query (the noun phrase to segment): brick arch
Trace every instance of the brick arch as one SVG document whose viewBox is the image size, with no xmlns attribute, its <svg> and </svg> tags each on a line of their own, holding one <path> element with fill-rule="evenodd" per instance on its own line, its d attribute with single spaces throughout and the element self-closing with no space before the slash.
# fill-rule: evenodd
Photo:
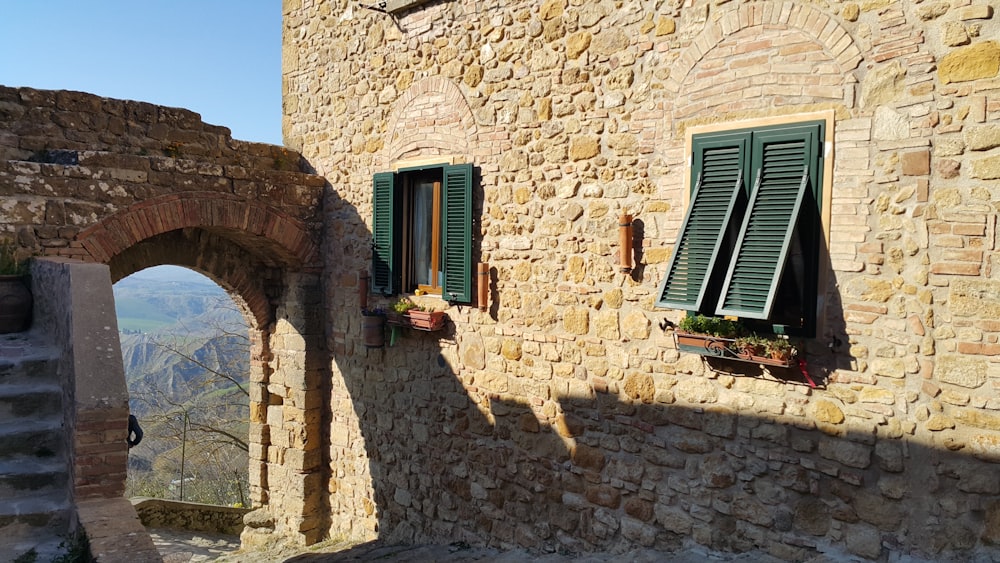
<svg viewBox="0 0 1000 563">
<path fill-rule="evenodd" d="M 125 249 L 152 236 L 183 228 L 209 228 L 230 229 L 250 236 L 263 237 L 274 243 L 282 250 L 281 261 L 288 265 L 311 269 L 320 267 L 318 249 L 309 230 L 298 220 L 274 207 L 228 194 L 213 192 L 192 192 L 173 194 L 147 199 L 114 214 L 80 232 L 77 239 L 95 261 L 105 263 Z"/>
<path fill-rule="evenodd" d="M 671 115 L 674 123 L 698 116 L 745 116 L 749 112 L 774 112 L 783 107 L 801 108 L 822 106 L 829 107 L 843 104 L 846 86 L 851 80 L 843 74 L 839 65 L 811 35 L 799 29 L 758 26 L 745 28 L 726 37 L 694 66 L 684 81 L 680 92 L 673 98 Z"/>
<path fill-rule="evenodd" d="M 151 198 L 120 211 L 81 231 L 76 239 L 93 261 L 109 264 L 113 282 L 145 267 L 163 264 L 173 264 L 191 267 L 207 274 L 230 292 L 251 315 L 258 328 L 267 327 L 273 320 L 273 311 L 264 285 L 265 271 L 272 270 L 278 276 L 281 269 L 297 269 L 315 271 L 320 269 L 318 248 L 310 232 L 300 221 L 273 207 L 227 194 L 211 192 L 192 192 Z"/>
<path fill-rule="evenodd" d="M 171 265 L 187 267 L 207 276 L 224 289 L 243 313 L 252 329 L 263 330 L 274 321 L 272 302 L 274 296 L 268 294 L 269 283 L 273 286 L 281 276 L 280 268 L 268 265 L 257 255 L 239 246 L 226 231 L 212 232 L 202 229 L 186 228 L 153 236 L 134 245 L 112 258 L 109 264 L 112 284 L 145 268 L 163 265 Z"/>
<path fill-rule="evenodd" d="M 681 90 L 690 72 L 709 52 L 717 47 L 724 39 L 750 27 L 770 25 L 784 26 L 801 30 L 819 42 L 827 53 L 840 67 L 841 73 L 845 75 L 857 69 L 863 59 L 862 52 L 846 29 L 834 18 L 812 6 L 787 1 L 773 4 L 742 4 L 724 13 L 716 20 L 707 24 L 695 41 L 681 53 L 671 69 L 670 77 L 665 85 L 668 92 L 674 94 Z"/>
<path fill-rule="evenodd" d="M 469 154 L 472 139 L 476 135 L 477 126 L 469 104 L 459 88 L 449 80 L 439 77 L 430 77 L 414 83 L 394 104 L 388 120 L 388 138 L 387 149 L 383 153 L 383 167 L 403 156 L 412 155 L 416 156 L 429 149 L 439 154 L 447 152 L 463 154 Z"/>
</svg>

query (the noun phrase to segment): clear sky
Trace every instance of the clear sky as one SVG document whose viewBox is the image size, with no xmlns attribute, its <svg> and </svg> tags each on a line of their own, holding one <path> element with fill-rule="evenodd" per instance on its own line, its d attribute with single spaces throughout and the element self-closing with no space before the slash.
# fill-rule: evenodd
<svg viewBox="0 0 1000 563">
<path fill-rule="evenodd" d="M 281 145 L 281 0 L 0 0 L 0 84 L 7 86 L 27 86 L 40 89 L 84 91 L 107 97 L 142 101 L 196 111 L 206 123 L 228 127 L 237 139 Z"/>
</svg>

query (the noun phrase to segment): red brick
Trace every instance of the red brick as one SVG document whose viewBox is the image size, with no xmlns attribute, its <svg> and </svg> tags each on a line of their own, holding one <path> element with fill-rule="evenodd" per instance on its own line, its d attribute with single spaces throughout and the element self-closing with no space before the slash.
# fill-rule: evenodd
<svg viewBox="0 0 1000 563">
<path fill-rule="evenodd" d="M 925 150 L 913 151 L 905 153 L 901 156 L 902 175 L 913 176 L 926 175 L 930 174 L 930 150 L 924 149 Z"/>
<path fill-rule="evenodd" d="M 945 262 L 931 265 L 931 273 L 937 274 L 956 275 L 976 276 L 980 275 L 981 271 L 980 265 L 976 264 L 960 263 Z"/>
<path fill-rule="evenodd" d="M 958 235 L 983 236 L 986 234 L 986 226 L 983 224 L 961 223 L 952 224 L 952 233 Z"/>
<path fill-rule="evenodd" d="M 959 342 L 957 346 L 957 352 L 964 354 L 980 354 L 982 351 L 982 343 L 964 342 Z"/>
</svg>

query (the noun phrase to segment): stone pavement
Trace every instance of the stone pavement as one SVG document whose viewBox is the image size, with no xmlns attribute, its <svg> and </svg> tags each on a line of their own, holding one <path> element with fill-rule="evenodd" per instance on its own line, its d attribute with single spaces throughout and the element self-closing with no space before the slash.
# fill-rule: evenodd
<svg viewBox="0 0 1000 563">
<path fill-rule="evenodd" d="M 761 552 L 738 554 L 716 552 L 697 547 L 668 552 L 646 549 L 623 552 L 607 552 L 584 554 L 537 554 L 522 550 L 505 550 L 472 547 L 462 543 L 426 545 L 388 545 L 377 542 L 355 545 L 329 541 L 306 548 L 299 548 L 277 545 L 266 551 L 254 551 L 242 552 L 238 550 L 238 538 L 228 536 L 213 539 L 202 533 L 150 529 L 151 534 L 164 557 L 164 563 L 180 563 L 210 561 L 217 563 L 337 563 L 375 561 L 386 563 L 416 562 L 459 563 L 477 562 L 484 563 L 599 563 L 610 562 L 649 563 L 785 563 L 781 560 Z M 832 563 L 858 560 L 819 555 L 806 563 Z M 224 553 L 227 537 L 232 551 Z"/>
<path fill-rule="evenodd" d="M 148 532 L 165 563 L 192 563 L 216 561 L 221 557 L 237 551 L 240 547 L 240 541 L 239 536 L 187 530 L 160 528 L 147 528 Z"/>
</svg>

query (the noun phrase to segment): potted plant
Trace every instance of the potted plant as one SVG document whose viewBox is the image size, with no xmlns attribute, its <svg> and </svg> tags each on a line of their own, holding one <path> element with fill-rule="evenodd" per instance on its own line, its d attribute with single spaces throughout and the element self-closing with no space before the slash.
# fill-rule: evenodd
<svg viewBox="0 0 1000 563">
<path fill-rule="evenodd" d="M 773 360 L 784 363 L 788 363 L 795 354 L 795 350 L 787 339 L 776 337 L 767 341 L 766 350 L 767 355 Z"/>
<path fill-rule="evenodd" d="M 384 346 L 385 340 L 385 310 L 379 306 L 374 308 L 363 308 L 361 312 L 362 314 L 362 337 L 364 345 L 369 348 L 380 348 Z"/>
<path fill-rule="evenodd" d="M 674 334 L 678 349 L 703 355 L 725 357 L 735 356 L 734 348 L 734 340 L 740 331 L 740 325 L 734 321 L 719 317 L 710 317 L 698 314 L 685 316 L 678 325 L 678 329 Z"/>
<path fill-rule="evenodd" d="M 435 331 L 443 328 L 445 315 L 443 311 L 433 311 L 421 306 L 415 306 L 406 312 L 411 328 L 428 331 Z"/>
<path fill-rule="evenodd" d="M 26 279 L 28 272 L 28 261 L 19 256 L 18 248 L 12 240 L 0 241 L 0 334 L 20 332 L 27 330 L 30 325 L 33 301 L 29 286 Z"/>
<path fill-rule="evenodd" d="M 765 354 L 768 340 L 755 334 L 738 337 L 733 344 L 737 352 L 741 357 L 748 358 L 761 357 Z"/>
<path fill-rule="evenodd" d="M 417 304 L 404 297 L 393 303 L 389 310 L 385 311 L 388 324 L 396 326 L 409 326 L 409 320 L 407 316 L 408 312 L 416 308 Z"/>
</svg>

